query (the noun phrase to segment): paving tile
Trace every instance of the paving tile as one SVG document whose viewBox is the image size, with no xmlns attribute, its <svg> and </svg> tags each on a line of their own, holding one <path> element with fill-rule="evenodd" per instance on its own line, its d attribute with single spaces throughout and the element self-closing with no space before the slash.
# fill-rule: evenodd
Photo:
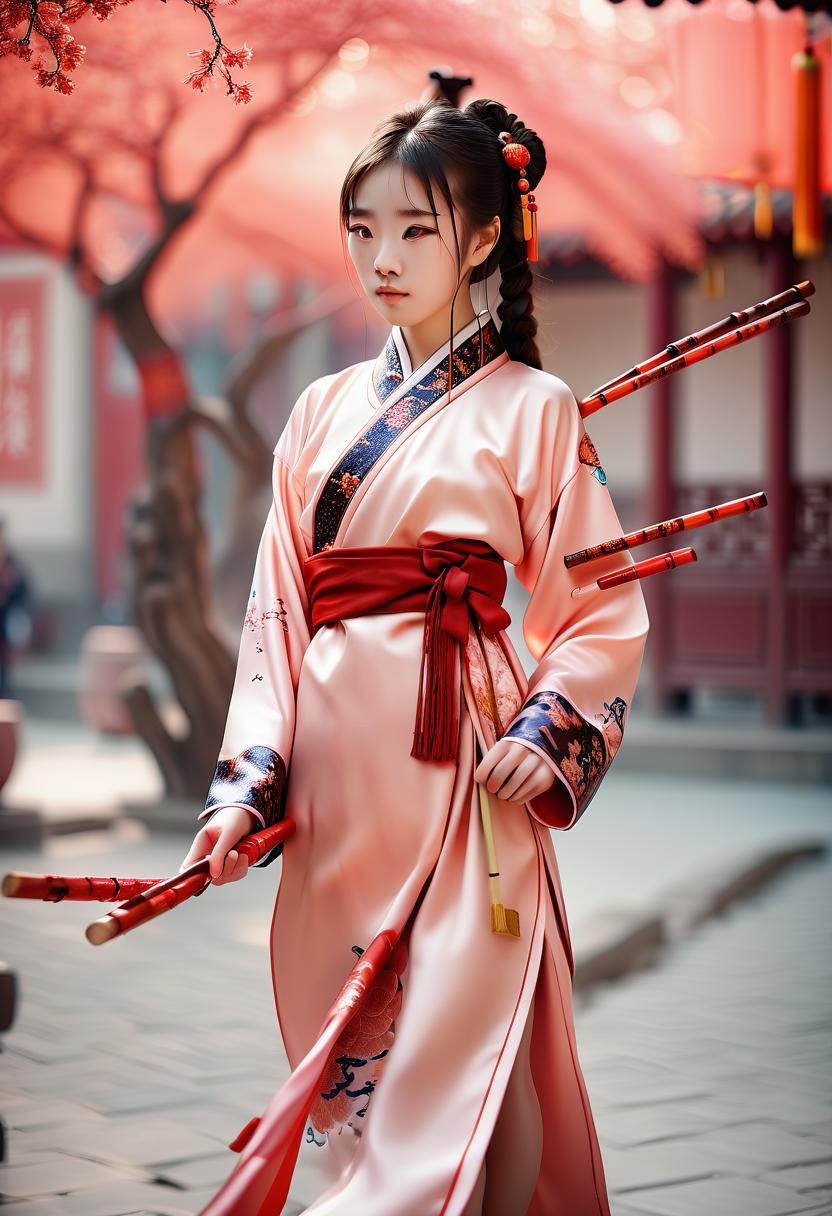
<svg viewBox="0 0 832 1216">
<path fill-rule="evenodd" d="M 804 1125 L 793 1125 L 791 1130 L 797 1134 L 804 1134 L 824 1138 L 828 1141 L 832 1141 L 832 1118 L 823 1119 L 809 1122 Z"/>
<path fill-rule="evenodd" d="M 157 1179 L 188 1189 L 212 1185 L 218 1187 L 226 1180 L 238 1161 L 238 1155 L 229 1149 L 225 1153 L 198 1159 L 174 1166 L 158 1168 L 155 1172 Z"/>
<path fill-rule="evenodd" d="M 647 1212 L 644 1208 L 631 1206 L 630 1204 L 626 1204 L 617 1198 L 611 1197 L 610 1204 L 612 1216 L 654 1216 L 654 1214 Z"/>
<path fill-rule="evenodd" d="M 165 1117 L 180 1120 L 183 1125 L 194 1129 L 215 1141 L 215 1150 L 226 1149 L 230 1143 L 255 1114 L 260 1114 L 263 1108 L 257 1109 L 253 1106 L 232 1106 L 227 1098 L 211 1095 L 204 1103 L 165 1107 Z"/>
<path fill-rule="evenodd" d="M 738 1099 L 743 1099 L 761 1116 L 789 1123 L 822 1120 L 829 1115 L 830 1107 L 828 1103 L 818 1101 L 805 1094 L 787 1090 L 781 1087 L 769 1087 L 749 1082 L 744 1087 L 735 1089 L 732 1096 Z"/>
<path fill-rule="evenodd" d="M 55 1200 L 48 1199 L 44 1200 L 25 1200 L 20 1202 L 10 1201 L 2 1204 L 3 1216 L 70 1216 L 63 1204 L 65 1196 Z"/>
<path fill-rule="evenodd" d="M 53 1099 L 19 1097 L 10 1101 L 0 1101 L 0 1113 L 10 1131 L 49 1127 L 82 1120 L 88 1122 L 103 1118 L 92 1109 L 78 1103 Z"/>
<path fill-rule="evenodd" d="M 72 1155 L 87 1156 L 87 1153 L 74 1153 L 72 1147 L 67 1150 L 66 1141 L 68 1137 L 74 1136 L 85 1145 L 93 1144 L 97 1135 L 107 1131 L 109 1127 L 108 1121 L 93 1112 L 89 1118 L 74 1119 L 71 1123 L 61 1123 L 24 1129 L 9 1129 L 9 1160 L 15 1163 L 20 1163 L 22 1157 L 68 1151 Z"/>
<path fill-rule="evenodd" d="M 38 1216 L 125 1216 L 143 1211 L 161 1211 L 163 1205 L 183 1202 L 185 1194 L 151 1182 L 124 1180 L 116 1184 L 84 1188 L 48 1201 L 48 1206 L 41 1211 L 39 1202 L 2 1207 L 3 1216 Z"/>
<path fill-rule="evenodd" d="M 11 1149 L 5 1162 L 0 1163 L 0 1171 L 7 1169 L 12 1165 L 35 1164 L 39 1162 L 48 1162 L 55 1156 L 54 1152 L 45 1150 L 32 1150 L 19 1153 L 14 1145 Z"/>
<path fill-rule="evenodd" d="M 720 1127 L 740 1123 L 744 1124 L 757 1117 L 759 1113 L 749 1106 L 748 1101 L 741 1101 L 737 1097 L 713 1094 L 708 1096 L 686 1101 L 681 1105 L 694 1116 L 699 1116 Z"/>
<path fill-rule="evenodd" d="M 158 1166 L 216 1154 L 216 1141 L 178 1122 L 156 1117 L 148 1120 L 112 1120 L 90 1128 L 82 1126 L 67 1127 L 59 1131 L 49 1129 L 36 1134 L 38 1140 L 50 1140 L 52 1148 L 92 1160 L 146 1167 Z"/>
<path fill-rule="evenodd" d="M 55 1153 L 37 1162 L 18 1165 L 7 1164 L 0 1167 L 0 1197 L 19 1199 L 34 1196 L 55 1195 L 65 1191 L 105 1182 L 119 1177 L 119 1171 L 97 1162 Z"/>
<path fill-rule="evenodd" d="M 827 1160 L 811 1164 L 794 1166 L 770 1172 L 762 1177 L 774 1184 L 791 1187 L 798 1191 L 811 1190 L 826 1187 L 832 1188 L 832 1153 Z"/>
<path fill-rule="evenodd" d="M 609 1190 L 616 1193 L 664 1184 L 669 1182 L 707 1177 L 719 1171 L 708 1154 L 692 1148 L 686 1140 L 660 1142 L 645 1146 L 631 1146 L 625 1149 L 605 1148 L 603 1154 L 604 1168 Z"/>
<path fill-rule="evenodd" d="M 619 1147 L 643 1144 L 675 1138 L 688 1134 L 696 1134 L 713 1128 L 719 1124 L 719 1120 L 692 1113 L 685 1105 L 665 1103 L 659 1106 L 649 1106 L 625 1110 L 602 1110 L 595 1114 L 596 1126 L 605 1143 Z"/>
<path fill-rule="evenodd" d="M 716 1160 L 727 1159 L 759 1166 L 761 1170 L 769 1170 L 773 1168 L 822 1161 L 830 1155 L 830 1147 L 823 1141 L 808 1137 L 794 1136 L 782 1126 L 774 1123 L 750 1122 L 725 1128 L 718 1132 L 707 1132 L 696 1136 L 691 1142 L 703 1152 L 711 1153 Z"/>
<path fill-rule="evenodd" d="M 643 1107 L 652 1107 L 657 1104 L 668 1103 L 706 1101 L 710 1095 L 709 1090 L 691 1083 L 681 1076 L 661 1082 L 638 1087 L 631 1090 L 610 1091 L 609 1087 L 599 1086 L 598 1091 L 608 1102 L 611 1107 L 623 1109 Z M 596 1088 L 587 1080 L 588 1087 L 593 1094 Z"/>
<path fill-rule="evenodd" d="M 167 1103 L 178 1104 L 193 1096 L 193 1086 L 185 1084 L 175 1086 L 158 1083 L 138 1083 L 125 1087 L 119 1084 L 118 1077 L 91 1076 L 84 1089 L 85 1103 L 98 1113 L 105 1115 L 116 1115 L 145 1110 L 158 1109 Z M 43 1085 L 42 1090 L 49 1093 L 49 1086 Z"/>
<path fill-rule="evenodd" d="M 213 1185 L 183 1191 L 175 1192 L 169 1190 L 169 1197 L 164 1208 L 153 1208 L 154 1212 L 163 1211 L 166 1216 L 196 1216 L 201 1210 L 215 1195 L 218 1188 Z M 281 1216 L 287 1216 L 287 1208 Z M 158 1202 L 162 1202 L 161 1197 Z"/>
<path fill-rule="evenodd" d="M 746 1216 L 789 1216 L 794 1213 L 817 1212 L 819 1206 L 816 1201 L 794 1195 L 783 1189 L 752 1180 L 729 1177 L 720 1177 L 630 1194 L 630 1202 L 636 1202 L 651 1216 Z"/>
</svg>

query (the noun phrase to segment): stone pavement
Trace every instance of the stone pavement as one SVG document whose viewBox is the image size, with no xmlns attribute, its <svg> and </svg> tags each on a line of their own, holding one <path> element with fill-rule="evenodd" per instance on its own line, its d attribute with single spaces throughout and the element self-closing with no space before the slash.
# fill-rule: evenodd
<svg viewBox="0 0 832 1216">
<path fill-rule="evenodd" d="M 805 1211 L 827 1216 L 832 1212 L 832 944 L 830 940 L 832 860 L 827 857 L 795 866 L 758 894 L 739 903 L 701 927 L 654 968 L 593 991 L 586 1002 L 577 1001 L 575 1016 L 580 1057 L 599 1130 L 614 1216 L 778 1216 Z"/>
<path fill-rule="evenodd" d="M 83 927 L 106 911 L 105 903 L 51 903 L 0 898 L 0 957 L 19 974 L 20 996 L 15 1024 L 0 1042 L 0 1110 L 9 1129 L 8 1159 L 0 1174 L 3 1216 L 114 1216 L 131 1211 L 180 1216 L 198 1211 L 229 1173 L 237 1157 L 226 1146 L 252 1115 L 259 1114 L 289 1071 L 279 1041 L 266 945 L 279 865 L 251 872 L 246 881 L 215 888 L 124 937 L 97 948 L 85 941 Z M 188 844 L 174 837 L 148 841 L 136 825 L 126 824 L 120 830 L 53 838 L 46 851 L 5 851 L 2 869 L 160 877 L 176 871 Z"/>
<path fill-rule="evenodd" d="M 9 1158 L 0 1171 L 3 1216 L 120 1216 L 129 1212 L 181 1216 L 200 1211 L 237 1160 L 225 1146 L 253 1114 L 259 1114 L 287 1073 L 275 1016 L 266 944 L 279 865 L 273 865 L 241 882 L 214 889 L 123 938 L 94 949 L 82 930 L 106 905 L 0 900 L 1 958 L 19 973 L 20 999 L 15 1025 L 1 1040 L 0 1111 L 8 1127 Z M 579 1053 L 601 1137 L 614 1216 L 778 1216 L 832 1213 L 829 896 L 832 865 L 828 858 L 794 867 L 760 893 L 706 924 L 649 970 L 575 1000 Z M 6 851 L 1 869 L 158 876 L 175 871 L 186 847 L 176 838 L 149 840 L 129 822 L 116 832 L 53 838 L 46 852 Z M 303 1151 L 286 1216 L 295 1216 L 324 1185 Z"/>
</svg>

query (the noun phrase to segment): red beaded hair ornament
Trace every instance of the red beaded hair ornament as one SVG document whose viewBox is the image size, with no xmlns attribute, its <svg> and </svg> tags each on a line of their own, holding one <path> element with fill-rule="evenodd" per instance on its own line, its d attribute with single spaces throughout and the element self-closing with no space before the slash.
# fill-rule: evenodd
<svg viewBox="0 0 832 1216">
<path fill-rule="evenodd" d="M 503 143 L 502 154 L 505 161 L 511 169 L 517 169 L 520 175 L 517 184 L 522 212 L 523 238 L 526 242 L 527 258 L 530 262 L 538 260 L 537 215 L 538 208 L 534 194 L 530 192 L 530 184 L 523 171 L 530 160 L 529 150 L 521 143 L 515 140 L 510 131 L 501 131 L 499 137 Z"/>
</svg>

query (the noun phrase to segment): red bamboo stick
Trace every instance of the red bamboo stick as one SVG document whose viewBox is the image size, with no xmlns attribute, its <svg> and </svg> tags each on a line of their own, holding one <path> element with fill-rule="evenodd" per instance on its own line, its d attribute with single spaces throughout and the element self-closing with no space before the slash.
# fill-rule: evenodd
<svg viewBox="0 0 832 1216">
<path fill-rule="evenodd" d="M 767 504 L 766 494 L 761 491 L 754 494 L 659 523 L 650 525 L 630 533 L 564 556 L 564 564 L 568 569 L 684 531 L 689 531 L 728 518 L 764 508 Z"/>
<path fill-rule="evenodd" d="M 200 894 L 211 882 L 208 859 L 206 855 L 181 872 L 142 891 L 110 911 L 103 917 L 91 923 L 85 931 L 87 939 L 94 945 L 102 944 L 139 926 L 183 902 L 192 896 Z M 247 857 L 250 864 L 257 861 L 279 843 L 289 838 L 295 832 L 295 821 L 288 817 L 274 825 L 250 834 L 239 841 L 235 847 L 240 854 Z"/>
<path fill-rule="evenodd" d="M 252 1118 L 228 1146 L 240 1154 L 239 1160 L 221 1188 L 201 1211 L 198 1216 L 259 1216 L 283 1211 L 292 1180 L 309 1111 L 322 1087 L 329 1059 L 342 1057 L 344 1036 L 348 1034 L 353 1018 L 362 1016 L 382 974 L 389 969 L 400 976 L 407 963 L 407 947 L 392 929 L 381 931 L 371 942 L 349 974 L 307 1054 L 297 1062 L 291 1074 L 271 1100 L 263 1115 Z M 374 1019 L 379 1017 L 376 1005 Z"/>
<path fill-rule="evenodd" d="M 804 300 L 725 334 L 712 341 L 683 352 L 672 358 L 635 375 L 626 375 L 606 389 L 597 390 L 579 402 L 580 415 L 585 418 L 614 402 L 669 375 L 709 358 L 724 350 L 742 343 L 809 313 L 811 304 Z"/>
<path fill-rule="evenodd" d="M 603 576 L 593 583 L 573 589 L 571 595 L 574 597 L 597 589 L 606 590 L 693 562 L 697 560 L 695 551 L 688 547 L 649 558 Z"/>
<path fill-rule="evenodd" d="M 200 894 L 210 883 L 207 858 L 202 860 L 177 876 L 177 881 L 170 879 L 141 893 L 110 911 L 103 917 L 89 924 L 84 934 L 93 945 L 100 945 L 175 907 L 191 897 Z"/>
<path fill-rule="evenodd" d="M 128 899 L 163 880 L 155 878 L 125 878 L 90 876 L 62 876 L 12 871 L 4 875 L 2 882 L 2 895 L 10 897 L 36 899 L 49 902 L 59 902 L 64 900 L 109 902 Z"/>
<path fill-rule="evenodd" d="M 12 871 L 3 876 L 0 892 L 6 897 L 37 899 L 48 902 L 75 901 L 98 901 L 102 902 L 127 901 L 152 888 L 167 886 L 176 879 L 97 876 L 71 876 Z M 260 832 L 247 837 L 237 845 L 238 850 L 250 856 L 250 861 L 257 861 L 265 852 L 259 839 L 264 834 Z"/>
<path fill-rule="evenodd" d="M 739 327 L 813 295 L 816 290 L 812 280 L 805 280 L 746 309 L 735 311 L 719 321 L 669 344 L 664 350 L 652 356 L 593 391 L 585 401 L 607 392 L 620 382 L 638 377 L 671 358 L 709 342 Z"/>
</svg>

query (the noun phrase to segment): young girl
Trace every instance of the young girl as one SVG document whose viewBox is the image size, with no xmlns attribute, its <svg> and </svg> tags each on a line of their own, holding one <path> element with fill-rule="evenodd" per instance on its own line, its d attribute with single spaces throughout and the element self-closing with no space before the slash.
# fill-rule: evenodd
<svg viewBox="0 0 832 1216">
<path fill-rule="evenodd" d="M 282 1039 L 293 1073 L 264 1116 L 258 1151 L 206 1211 L 278 1216 L 263 1200 L 274 1170 L 292 1168 L 292 1151 L 274 1133 L 314 1058 L 319 1087 L 309 1108 L 298 1105 L 307 1140 L 334 1162 L 336 1181 L 305 1211 L 329 1216 L 610 1216 L 603 1166 L 575 1043 L 571 999 L 573 957 L 550 828 L 569 830 L 584 812 L 617 749 L 641 663 L 647 620 L 638 583 L 572 596 L 581 581 L 564 568 L 563 555 L 621 532 L 599 461 L 568 385 L 540 368 L 518 181 L 534 191 L 547 163 L 541 139 L 496 101 L 476 100 L 461 111 L 443 99 L 408 107 L 383 123 L 349 169 L 340 200 L 349 254 L 365 294 L 392 328 L 379 356 L 314 381 L 301 393 L 274 451 L 273 502 L 260 543 L 224 740 L 199 830 L 184 865 L 208 853 L 214 883 L 242 879 L 248 865 L 234 847 L 241 837 L 288 814 L 297 832 L 257 865 L 284 855 L 271 932 L 272 976 Z M 332 1051 L 318 1059 L 322 1026 L 358 957 L 385 932 L 397 944 L 360 1033 L 348 1025 Z M 506 562 L 531 594 L 522 631 L 537 665 L 529 682 L 505 631 Z M 489 797 L 504 905 L 519 916 L 519 933 L 494 931 L 479 786 Z M 500 268 L 499 317 L 474 313 L 469 288 Z M 502 151 L 512 140 L 527 147 L 531 160 L 520 170 Z M 593 579 L 627 558 L 593 565 Z"/>
</svg>

